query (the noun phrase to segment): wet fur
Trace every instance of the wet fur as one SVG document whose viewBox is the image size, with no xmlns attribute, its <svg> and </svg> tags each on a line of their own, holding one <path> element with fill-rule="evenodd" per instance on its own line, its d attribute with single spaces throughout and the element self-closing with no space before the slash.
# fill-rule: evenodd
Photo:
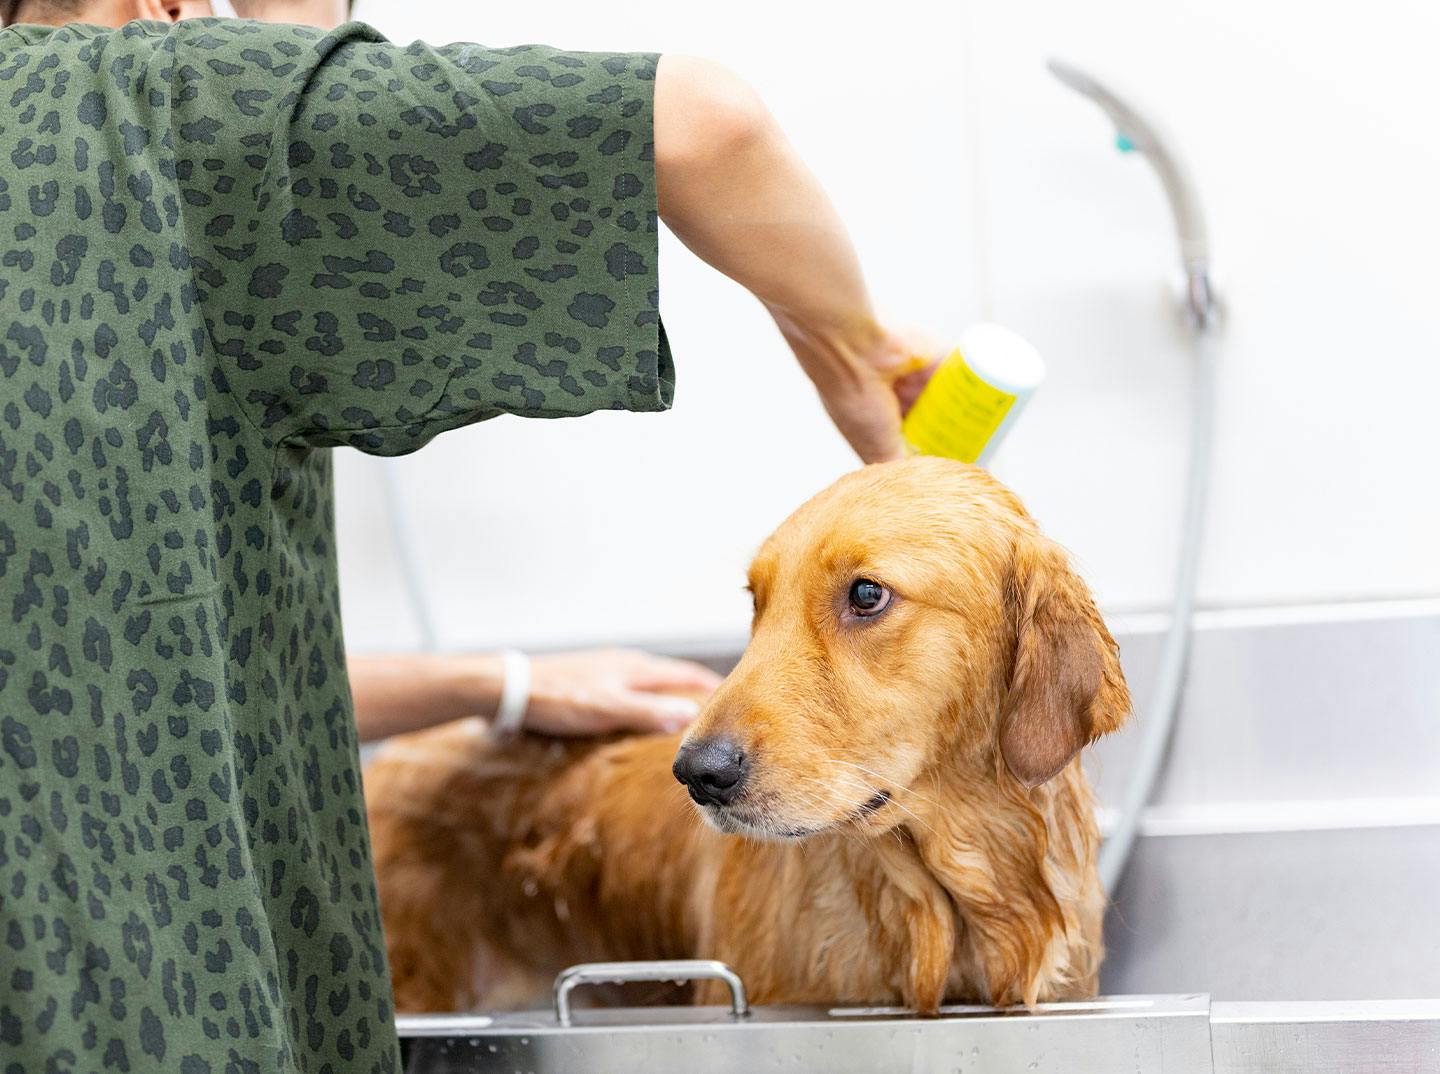
<svg viewBox="0 0 1440 1074">
<path fill-rule="evenodd" d="M 1006 489 L 976 468 L 934 459 L 913 459 L 852 473 L 797 511 L 761 549 L 750 572 L 757 610 L 750 646 L 688 735 L 728 734 L 754 758 L 745 795 L 725 817 L 693 806 L 669 772 L 679 735 L 568 742 L 529 737 L 497 743 L 477 719 L 394 740 L 369 767 L 364 781 L 398 1010 L 411 1012 L 520 1007 L 542 1003 L 556 972 L 588 960 L 694 957 L 720 958 L 739 970 L 755 1002 L 901 1004 L 929 1013 L 948 1000 L 1019 1004 L 1090 996 L 1097 989 L 1103 900 L 1095 869 L 1098 836 L 1078 750 L 1125 720 L 1130 704 L 1113 643 L 1084 584 Z M 856 576 L 874 577 L 894 588 L 896 604 L 871 623 L 843 621 L 844 594 Z M 879 790 L 892 797 L 872 813 L 864 805 Z M 695 998 L 718 1002 L 717 992 L 701 986 Z"/>
</svg>

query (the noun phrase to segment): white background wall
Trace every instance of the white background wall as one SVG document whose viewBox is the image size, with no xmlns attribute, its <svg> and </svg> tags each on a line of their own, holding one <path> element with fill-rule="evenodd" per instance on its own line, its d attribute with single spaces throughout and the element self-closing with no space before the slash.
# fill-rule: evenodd
<svg viewBox="0 0 1440 1074">
<path fill-rule="evenodd" d="M 1077 558 L 1110 611 L 1158 608 L 1168 600 L 1186 435 L 1187 354 L 1173 316 L 1174 243 L 1162 194 L 1142 161 L 1116 153 L 1102 114 L 1048 77 L 1042 60 L 1058 53 L 1114 79 L 1163 120 L 1192 164 L 1210 218 L 1218 280 L 1230 307 L 1223 349 L 1215 499 L 1201 597 L 1212 608 L 1440 594 L 1440 102 L 1440 7 L 1427 0 L 1375 0 L 1363 6 L 1244 0 L 1029 0 L 680 3 L 664 0 L 476 4 L 471 0 L 360 0 L 356 13 L 395 38 L 695 52 L 724 60 L 756 85 L 843 210 L 883 308 L 951 335 L 982 314 L 1029 335 L 1047 357 L 1051 374 L 994 466 Z M 339 452 L 340 551 L 347 636 L 355 649 L 414 645 L 418 635 L 404 599 L 375 479 L 377 466 L 396 467 L 424 555 L 423 567 L 445 647 L 624 641 L 701 644 L 742 638 L 749 608 L 740 590 L 747 555 L 788 511 L 854 463 L 763 313 L 748 296 L 664 236 L 661 305 L 679 368 L 675 410 L 661 417 L 605 414 L 568 422 L 496 421 L 445 436 L 419 454 L 392 463 Z"/>
</svg>

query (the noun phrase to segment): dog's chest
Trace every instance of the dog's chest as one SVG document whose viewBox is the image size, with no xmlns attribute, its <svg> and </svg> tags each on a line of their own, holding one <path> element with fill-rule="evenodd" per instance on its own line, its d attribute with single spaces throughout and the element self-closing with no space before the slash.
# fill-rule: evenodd
<svg viewBox="0 0 1440 1074">
<path fill-rule="evenodd" d="M 756 1003 L 892 1003 L 901 1000 L 909 942 L 900 898 L 880 877 L 842 860 L 827 862 L 823 848 L 745 844 L 745 849 L 727 855 L 716 875 L 707 929 L 702 929 L 700 956 L 721 958 L 739 970 Z"/>
</svg>

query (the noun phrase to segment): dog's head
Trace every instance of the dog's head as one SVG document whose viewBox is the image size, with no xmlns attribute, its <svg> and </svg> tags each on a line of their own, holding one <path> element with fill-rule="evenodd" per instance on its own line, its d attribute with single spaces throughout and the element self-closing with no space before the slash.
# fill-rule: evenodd
<svg viewBox="0 0 1440 1074">
<path fill-rule="evenodd" d="M 761 546 L 748 575 L 755 608 L 750 646 L 683 740 L 673 768 L 711 825 L 726 832 L 785 839 L 842 827 L 881 830 L 904 822 L 920 777 L 944 765 L 976 780 L 1013 781 L 1022 790 L 1044 782 L 1064 768 L 1090 740 L 1118 728 L 1129 712 L 1129 700 L 1115 646 L 1087 590 L 1060 548 L 1042 536 L 1015 496 L 978 468 L 935 458 L 914 458 L 853 472 L 801 507 Z"/>
</svg>

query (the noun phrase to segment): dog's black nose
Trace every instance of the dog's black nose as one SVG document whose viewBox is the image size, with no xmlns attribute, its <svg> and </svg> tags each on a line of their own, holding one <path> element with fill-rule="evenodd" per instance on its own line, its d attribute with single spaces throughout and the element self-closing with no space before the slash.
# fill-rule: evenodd
<svg viewBox="0 0 1440 1074">
<path fill-rule="evenodd" d="M 725 737 L 711 737 L 687 744 L 679 750 L 672 768 L 674 776 L 686 786 L 693 800 L 702 805 L 728 805 L 741 793 L 748 775 L 749 763 L 747 756 L 732 739 Z"/>
</svg>

